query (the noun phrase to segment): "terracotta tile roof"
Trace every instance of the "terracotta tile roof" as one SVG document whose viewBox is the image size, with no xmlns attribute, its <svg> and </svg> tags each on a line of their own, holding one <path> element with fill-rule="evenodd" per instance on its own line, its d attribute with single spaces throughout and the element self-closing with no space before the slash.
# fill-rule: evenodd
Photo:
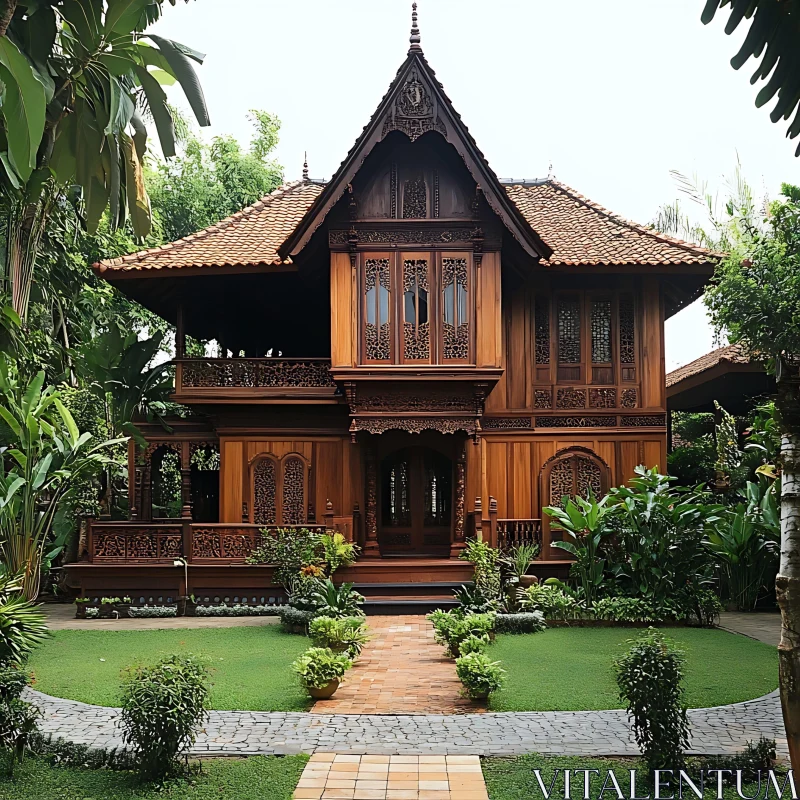
<svg viewBox="0 0 800 800">
<path fill-rule="evenodd" d="M 231 265 L 281 264 L 277 249 L 292 231 L 324 187 L 321 183 L 296 181 L 284 185 L 250 206 L 199 232 L 163 246 L 100 262 L 94 266 L 101 274 L 110 269 L 118 271 L 169 269 Z"/>
<path fill-rule="evenodd" d="M 735 364 L 747 364 L 751 361 L 745 354 L 740 344 L 731 344 L 712 351 L 677 369 L 667 374 L 666 379 L 666 386 L 670 387 L 685 379 L 692 377 L 712 368 L 723 362 Z"/>
<path fill-rule="evenodd" d="M 631 264 L 654 265 L 683 264 L 706 264 L 715 262 L 721 255 L 704 248 L 665 235 L 616 215 L 557 181 L 549 180 L 505 184 L 505 189 L 530 224 L 554 252 L 546 264 L 567 266 L 605 264 L 614 265 Z"/>
<path fill-rule="evenodd" d="M 643 265 L 710 264 L 720 255 L 701 247 L 669 237 L 621 218 L 562 184 L 552 180 L 504 184 L 504 188 L 529 224 L 554 252 L 545 263 L 554 266 L 639 264 Z M 296 227 L 325 187 L 323 183 L 298 181 L 284 185 L 254 204 L 208 228 L 167 245 L 100 262 L 96 267 L 99 272 L 230 265 L 245 266 L 282 263 L 277 250 Z"/>
</svg>

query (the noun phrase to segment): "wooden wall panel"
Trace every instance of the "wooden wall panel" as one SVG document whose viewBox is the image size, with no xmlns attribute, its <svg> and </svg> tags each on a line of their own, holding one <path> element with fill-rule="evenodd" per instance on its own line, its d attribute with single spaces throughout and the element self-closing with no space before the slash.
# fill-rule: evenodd
<svg viewBox="0 0 800 800">
<path fill-rule="evenodd" d="M 499 367 L 502 359 L 502 340 L 500 255 L 497 251 L 484 254 L 481 267 L 477 271 L 476 320 L 476 363 L 478 367 Z"/>
<path fill-rule="evenodd" d="M 329 499 L 333 505 L 334 514 L 343 515 L 341 493 L 342 485 L 338 479 L 341 474 L 341 450 L 340 443 L 336 441 L 314 442 L 314 457 L 312 465 L 315 489 L 315 495 L 314 499 L 316 516 L 319 521 L 326 512 L 326 504 Z"/>
<path fill-rule="evenodd" d="M 530 442 L 517 442 L 509 444 L 509 472 L 510 478 L 508 492 L 509 496 L 508 501 L 509 516 L 513 518 L 526 519 L 532 517 L 532 460 L 531 455 L 532 447 Z"/>
<path fill-rule="evenodd" d="M 623 483 L 628 481 L 635 474 L 634 470 L 641 462 L 641 453 L 640 442 L 636 441 L 624 441 L 619 443 L 620 461 L 617 483 Z"/>
<path fill-rule="evenodd" d="M 483 503 L 482 472 L 481 466 L 482 462 L 482 449 L 485 445 L 483 441 L 476 446 L 469 442 L 466 446 L 465 452 L 466 460 L 466 507 L 468 511 L 473 511 L 475 507 L 475 499 L 480 497 Z"/>
<path fill-rule="evenodd" d="M 242 509 L 244 478 L 244 458 L 243 443 L 239 441 L 226 441 L 222 440 L 220 446 L 220 522 L 238 523 L 242 522 Z"/>
<path fill-rule="evenodd" d="M 660 439 L 654 440 L 645 440 L 643 444 L 644 454 L 644 465 L 649 468 L 657 465 L 662 474 L 666 468 L 665 443 Z"/>
<path fill-rule="evenodd" d="M 486 513 L 488 513 L 488 496 L 493 496 L 497 501 L 499 518 L 508 518 L 508 446 L 506 442 L 487 442 L 485 446 L 486 450 L 487 496 L 484 500 L 486 507 Z"/>
<path fill-rule="evenodd" d="M 354 295 L 354 277 L 348 253 L 331 253 L 330 293 L 331 301 L 331 360 L 334 367 L 354 366 L 356 362 L 357 342 L 356 328 L 357 316 Z"/>
<path fill-rule="evenodd" d="M 666 400 L 663 310 L 657 278 L 648 277 L 642 280 L 642 307 L 641 311 L 642 345 L 642 407 L 664 409 Z"/>
</svg>

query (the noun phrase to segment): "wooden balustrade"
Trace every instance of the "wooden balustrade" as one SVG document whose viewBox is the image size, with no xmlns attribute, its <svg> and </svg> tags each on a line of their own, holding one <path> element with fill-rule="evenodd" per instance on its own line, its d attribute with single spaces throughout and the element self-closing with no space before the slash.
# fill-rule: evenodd
<svg viewBox="0 0 800 800">
<path fill-rule="evenodd" d="M 173 523 L 105 522 L 89 521 L 87 541 L 88 558 L 91 563 L 118 564 L 171 564 L 177 559 L 186 559 L 188 563 L 207 564 L 225 564 L 244 563 L 263 538 L 263 531 L 275 530 L 278 526 L 264 526 L 251 524 L 197 523 L 177 520 Z M 322 533 L 327 529 L 325 525 L 308 524 L 279 526 L 285 528 L 305 528 Z"/>
<path fill-rule="evenodd" d="M 542 519 L 497 519 L 497 547 L 502 548 L 508 548 L 519 545 L 538 545 L 540 554 L 542 546 Z"/>
<path fill-rule="evenodd" d="M 230 388 L 244 389 L 263 388 L 281 389 L 336 388 L 330 373 L 331 360 L 322 358 L 291 359 L 287 358 L 185 358 L 175 361 L 179 367 L 176 382 L 176 391 L 199 389 Z"/>
</svg>

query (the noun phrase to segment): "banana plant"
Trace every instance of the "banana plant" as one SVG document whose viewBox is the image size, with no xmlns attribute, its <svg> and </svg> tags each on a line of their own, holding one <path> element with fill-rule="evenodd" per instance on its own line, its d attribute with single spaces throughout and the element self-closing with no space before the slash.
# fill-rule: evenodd
<svg viewBox="0 0 800 800">
<path fill-rule="evenodd" d="M 159 18 L 166 0 L 5 0 L 0 17 L 0 80 L 3 85 L 3 100 L 0 109 L 0 186 L 7 201 L 5 210 L 9 230 L 5 272 L 11 279 L 13 308 L 22 319 L 26 318 L 37 250 L 51 210 L 70 185 L 79 187 L 84 221 L 88 231 L 93 233 L 107 208 L 113 225 L 122 225 L 129 216 L 135 234 L 142 239 L 151 231 L 151 212 L 143 177 L 143 162 L 149 146 L 143 111 L 152 118 L 165 158 L 176 153 L 174 121 L 163 86 L 179 82 L 201 127 L 210 124 L 205 100 L 192 63 L 202 63 L 204 55 L 184 45 L 146 32 L 147 27 Z"/>
<path fill-rule="evenodd" d="M 10 367 L 0 361 L 0 418 L 7 426 L 12 444 L 0 453 L 0 549 L 6 574 L 21 576 L 22 597 L 34 601 L 39 594 L 43 552 L 51 532 L 56 511 L 80 480 L 99 471 L 111 460 L 107 453 L 125 438 L 94 443 L 89 432 L 81 432 L 53 386 L 44 387 L 44 373 L 40 372 L 25 386 Z"/>
<path fill-rule="evenodd" d="M 568 552 L 576 559 L 570 571 L 576 576 L 579 585 L 583 591 L 583 598 L 587 607 L 591 608 L 604 575 L 605 559 L 600 557 L 600 547 L 602 540 L 612 533 L 606 521 L 612 509 L 607 506 L 608 494 L 598 502 L 594 495 L 590 491 L 588 499 L 578 496 L 574 498 L 564 497 L 562 501 L 564 507 L 552 506 L 543 509 L 551 518 L 551 528 L 564 531 L 573 541 L 552 541 L 551 546 Z"/>
</svg>

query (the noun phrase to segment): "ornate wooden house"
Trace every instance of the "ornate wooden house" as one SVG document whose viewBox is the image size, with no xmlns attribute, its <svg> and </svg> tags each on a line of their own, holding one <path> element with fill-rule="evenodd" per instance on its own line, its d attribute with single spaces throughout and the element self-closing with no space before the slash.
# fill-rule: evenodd
<svg viewBox="0 0 800 800">
<path fill-rule="evenodd" d="M 171 432 L 147 425 L 148 450 L 130 451 L 130 521 L 91 523 L 85 560 L 68 567 L 70 580 L 85 593 L 180 594 L 242 598 L 276 596 L 269 568 L 244 562 L 264 528 L 320 525 L 338 529 L 363 547 L 359 563 L 345 572 L 377 606 L 399 596 L 421 602 L 470 577 L 470 566 L 457 559 L 466 537 L 479 534 L 496 544 L 530 540 L 541 542 L 540 573 L 557 575 L 566 566 L 540 510 L 567 494 L 600 492 L 629 478 L 637 464 L 666 466 L 664 320 L 696 297 L 713 270 L 713 253 L 622 219 L 554 180 L 499 181 L 423 56 L 415 19 L 407 57 L 371 119 L 331 180 L 290 182 L 234 216 L 177 242 L 95 265 L 99 275 L 176 326 L 175 395 L 193 414 L 171 422 Z M 167 457 L 181 464 L 181 498 L 170 509 L 158 479 Z M 186 336 L 220 342 L 221 358 L 187 356 Z"/>
</svg>

